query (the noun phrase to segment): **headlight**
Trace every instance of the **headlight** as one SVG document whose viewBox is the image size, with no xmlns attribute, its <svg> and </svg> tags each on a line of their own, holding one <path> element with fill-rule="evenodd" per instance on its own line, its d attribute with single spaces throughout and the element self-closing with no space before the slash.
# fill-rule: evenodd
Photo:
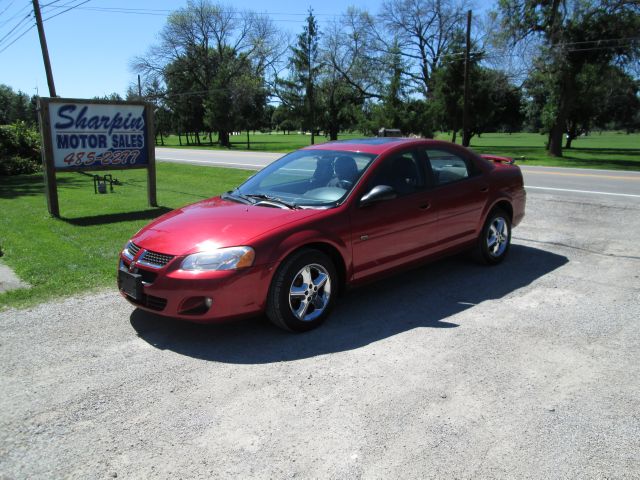
<svg viewBox="0 0 640 480">
<path fill-rule="evenodd" d="M 181 267 L 182 270 L 203 271 L 216 271 L 240 269 L 252 266 L 255 258 L 255 252 L 251 247 L 244 246 L 240 247 L 235 247 L 223 248 L 207 252 L 202 252 L 190 255 L 183 260 Z"/>
</svg>

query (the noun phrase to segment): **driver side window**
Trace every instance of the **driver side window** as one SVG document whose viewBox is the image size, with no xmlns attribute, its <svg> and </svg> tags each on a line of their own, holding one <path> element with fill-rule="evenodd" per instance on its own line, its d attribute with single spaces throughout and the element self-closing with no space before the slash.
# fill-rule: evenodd
<svg viewBox="0 0 640 480">
<path fill-rule="evenodd" d="M 413 151 L 408 151 L 393 156 L 380 165 L 377 170 L 369 185 L 370 189 L 378 185 L 387 185 L 392 187 L 399 196 L 407 195 L 424 188 L 424 179 L 419 164 L 417 153 Z"/>
</svg>

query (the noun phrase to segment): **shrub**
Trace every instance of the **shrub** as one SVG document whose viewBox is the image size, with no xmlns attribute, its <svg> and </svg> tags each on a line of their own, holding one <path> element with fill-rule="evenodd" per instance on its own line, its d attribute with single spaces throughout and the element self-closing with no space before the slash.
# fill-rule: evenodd
<svg viewBox="0 0 640 480">
<path fill-rule="evenodd" d="M 32 173 L 41 170 L 40 143 L 40 134 L 35 128 L 29 127 L 25 122 L 19 121 L 13 124 L 0 126 L 0 176 L 5 176 Z"/>
</svg>

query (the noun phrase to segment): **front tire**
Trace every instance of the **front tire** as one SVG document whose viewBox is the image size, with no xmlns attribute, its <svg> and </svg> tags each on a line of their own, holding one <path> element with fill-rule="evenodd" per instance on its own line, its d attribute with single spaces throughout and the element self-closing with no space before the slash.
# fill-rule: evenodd
<svg viewBox="0 0 640 480">
<path fill-rule="evenodd" d="M 509 251 L 511 238 L 511 218 L 503 209 L 495 209 L 488 217 L 484 225 L 477 243 L 476 252 L 476 258 L 485 264 L 494 265 L 501 263 L 504 259 Z"/>
<path fill-rule="evenodd" d="M 335 302 L 338 286 L 336 270 L 332 260 L 323 252 L 313 249 L 304 249 L 294 253 L 285 259 L 278 269 L 272 281 L 267 300 L 267 316 L 275 325 L 286 330 L 296 332 L 304 332 L 315 328 L 322 324 L 329 314 Z"/>
</svg>

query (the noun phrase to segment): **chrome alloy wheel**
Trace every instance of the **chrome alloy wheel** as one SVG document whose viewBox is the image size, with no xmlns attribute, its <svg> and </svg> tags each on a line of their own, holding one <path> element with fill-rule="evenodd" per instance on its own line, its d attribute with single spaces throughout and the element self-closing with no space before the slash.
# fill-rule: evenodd
<svg viewBox="0 0 640 480">
<path fill-rule="evenodd" d="M 316 264 L 309 264 L 304 267 L 296 274 L 290 287 L 289 296 L 289 304 L 291 311 L 298 320 L 305 321 L 312 321 L 321 315 L 329 303 L 331 292 L 331 280 L 328 272 L 322 265 Z"/>
<path fill-rule="evenodd" d="M 501 217 L 494 218 L 487 231 L 487 236 L 486 240 L 489 254 L 493 257 L 497 258 L 504 254 L 509 242 L 509 229 L 507 221 Z"/>
</svg>

